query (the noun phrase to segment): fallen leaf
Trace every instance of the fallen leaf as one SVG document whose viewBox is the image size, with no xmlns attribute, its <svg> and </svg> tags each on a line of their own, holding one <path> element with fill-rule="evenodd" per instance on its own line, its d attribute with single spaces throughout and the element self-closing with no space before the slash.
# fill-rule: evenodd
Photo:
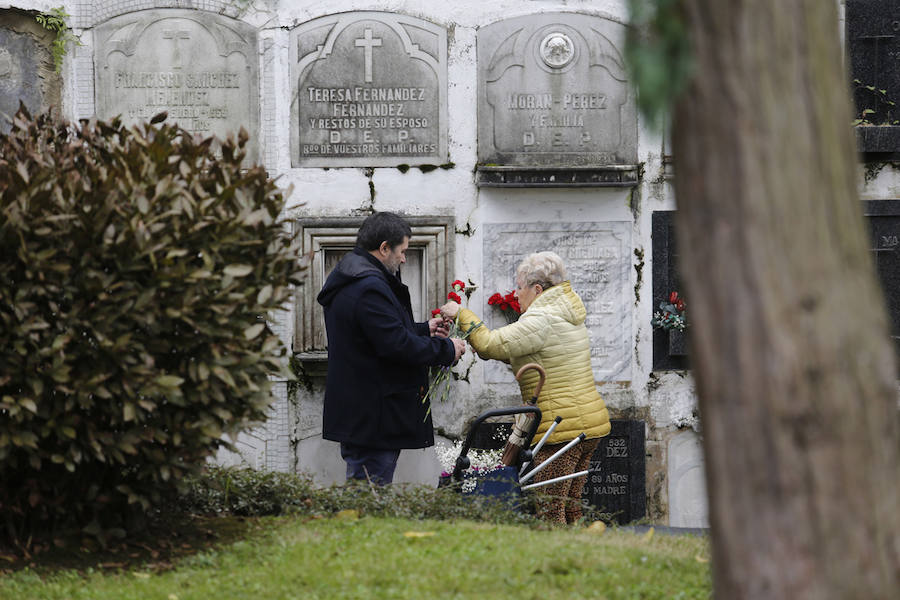
<svg viewBox="0 0 900 600">
<path fill-rule="evenodd" d="M 598 520 L 590 524 L 586 529 L 589 533 L 600 534 L 604 533 L 607 527 L 603 521 Z"/>
<path fill-rule="evenodd" d="M 648 531 L 642 536 L 642 541 L 645 543 L 649 543 L 653 537 L 655 531 L 654 527 L 650 527 Z"/>
<path fill-rule="evenodd" d="M 403 536 L 409 538 L 420 538 L 434 536 L 436 532 L 427 531 L 429 532 L 411 531 L 403 532 Z"/>
<path fill-rule="evenodd" d="M 703 557 L 699 555 L 695 555 L 695 560 L 700 563 L 708 563 L 709 559 L 705 557 Z"/>
</svg>

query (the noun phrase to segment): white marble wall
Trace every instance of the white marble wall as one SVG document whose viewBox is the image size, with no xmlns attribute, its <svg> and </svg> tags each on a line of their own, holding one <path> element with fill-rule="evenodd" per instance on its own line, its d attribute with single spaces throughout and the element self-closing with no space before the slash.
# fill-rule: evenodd
<svg viewBox="0 0 900 600">
<path fill-rule="evenodd" d="M 664 440 L 666 431 L 697 427 L 696 403 L 690 378 L 680 374 L 652 374 L 651 330 L 651 212 L 676 208 L 670 182 L 664 175 L 662 136 L 638 121 L 638 159 L 644 174 L 637 188 L 540 189 L 478 188 L 473 180 L 477 156 L 477 92 L 476 35 L 479 27 L 506 18 L 545 12 L 581 12 L 623 22 L 627 19 L 627 0 L 457 0 L 449 3 L 430 0 L 257 0 L 246 4 L 215 0 L 0 0 L 0 6 L 42 11 L 61 5 L 72 15 L 71 23 L 84 45 L 70 48 L 65 60 L 63 113 L 72 119 L 91 116 L 95 112 L 94 65 L 94 26 L 124 11 L 155 7 L 204 8 L 239 18 L 259 30 L 259 157 L 282 187 L 293 187 L 289 210 L 295 216 L 345 216 L 375 210 L 391 210 L 419 216 L 452 216 L 456 224 L 452 276 L 478 285 L 466 304 L 484 313 L 489 293 L 511 288 L 513 274 L 486 268 L 489 231 L 497 225 L 519 229 L 530 236 L 521 253 L 542 249 L 541 236 L 531 233 L 542 227 L 563 231 L 587 224 L 602 233 L 603 244 L 615 239 L 617 254 L 606 262 L 615 289 L 597 292 L 592 334 L 611 351 L 595 356 L 599 388 L 614 414 L 644 414 L 650 425 L 648 440 Z M 432 21 L 448 29 L 448 162 L 454 166 L 425 173 L 414 167 L 404 173 L 395 168 L 292 168 L 290 139 L 291 93 L 289 46 L 291 28 L 327 14 L 356 10 L 398 12 Z M 312 374 L 289 395 L 287 383 L 280 382 L 269 422 L 240 438 L 241 455 L 220 454 L 220 461 L 281 470 L 309 470 L 322 484 L 342 479 L 343 465 L 335 444 L 320 440 L 323 378 Z M 449 401 L 432 407 L 438 432 L 460 436 L 467 421 L 486 409 L 519 404 L 520 397 L 510 372 L 490 367 L 469 353 L 456 369 L 464 379 L 456 382 Z M 434 483 L 439 471 L 433 450 L 403 452 L 396 479 Z M 295 316 L 290 310 L 278 316 L 280 333 L 290 344 Z M 572 271 L 590 275 L 586 261 Z M 590 242 L 581 244 L 586 257 L 594 250 Z M 900 189 L 900 175 L 890 180 Z M 577 253 L 570 256 L 573 266 L 579 261 Z"/>
</svg>

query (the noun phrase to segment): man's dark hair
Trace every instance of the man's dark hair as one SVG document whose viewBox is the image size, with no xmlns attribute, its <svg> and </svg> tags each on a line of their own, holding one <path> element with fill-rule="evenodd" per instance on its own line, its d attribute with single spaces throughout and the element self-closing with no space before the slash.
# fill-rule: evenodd
<svg viewBox="0 0 900 600">
<path fill-rule="evenodd" d="M 396 214 L 389 212 L 378 212 L 366 218 L 358 231 L 356 246 L 367 251 L 378 249 L 382 242 L 386 241 L 391 249 L 402 244 L 404 237 L 411 237 L 411 227 L 403 218 Z"/>
</svg>

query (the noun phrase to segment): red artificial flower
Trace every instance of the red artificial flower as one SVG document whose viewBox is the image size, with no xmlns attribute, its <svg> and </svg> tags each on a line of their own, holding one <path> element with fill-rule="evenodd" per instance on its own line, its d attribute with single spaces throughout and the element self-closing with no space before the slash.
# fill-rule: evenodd
<svg viewBox="0 0 900 600">
<path fill-rule="evenodd" d="M 440 315 L 441 311 L 439 308 L 435 308 L 437 309 L 433 309 L 431 312 L 432 317 L 436 317 L 436 316 Z"/>
<path fill-rule="evenodd" d="M 452 283 L 452 287 L 456 290 L 461 292 L 465 290 L 466 287 L 464 282 L 460 280 L 456 280 Z"/>
<path fill-rule="evenodd" d="M 669 298 L 669 302 L 673 304 L 677 302 L 678 300 L 678 293 L 677 291 L 673 291 L 672 293 L 671 291 Z"/>
<path fill-rule="evenodd" d="M 459 304 L 461 304 L 461 298 L 457 293 L 453 292 L 449 292 L 447 296 L 447 298 Z"/>
<path fill-rule="evenodd" d="M 501 303 L 503 298 L 502 297 L 500 293 L 494 293 L 488 300 L 488 304 L 491 305 L 497 305 Z"/>
<path fill-rule="evenodd" d="M 676 308 L 679 312 L 683 312 L 684 311 L 686 306 L 683 300 L 679 298 L 675 304 Z"/>
</svg>

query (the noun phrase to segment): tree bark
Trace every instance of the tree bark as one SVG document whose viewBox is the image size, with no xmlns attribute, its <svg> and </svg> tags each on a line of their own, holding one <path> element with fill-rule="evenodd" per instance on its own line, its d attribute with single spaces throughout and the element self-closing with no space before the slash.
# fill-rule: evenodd
<svg viewBox="0 0 900 600">
<path fill-rule="evenodd" d="M 675 108 L 673 135 L 680 271 L 687 291 L 692 362 L 700 399 L 709 495 L 715 595 L 723 599 L 894 599 L 900 589 L 900 433 L 896 360 L 882 296 L 875 276 L 856 187 L 859 180 L 847 79 L 843 69 L 835 1 L 811 0 L 679 0 L 697 63 L 693 79 Z"/>
</svg>

